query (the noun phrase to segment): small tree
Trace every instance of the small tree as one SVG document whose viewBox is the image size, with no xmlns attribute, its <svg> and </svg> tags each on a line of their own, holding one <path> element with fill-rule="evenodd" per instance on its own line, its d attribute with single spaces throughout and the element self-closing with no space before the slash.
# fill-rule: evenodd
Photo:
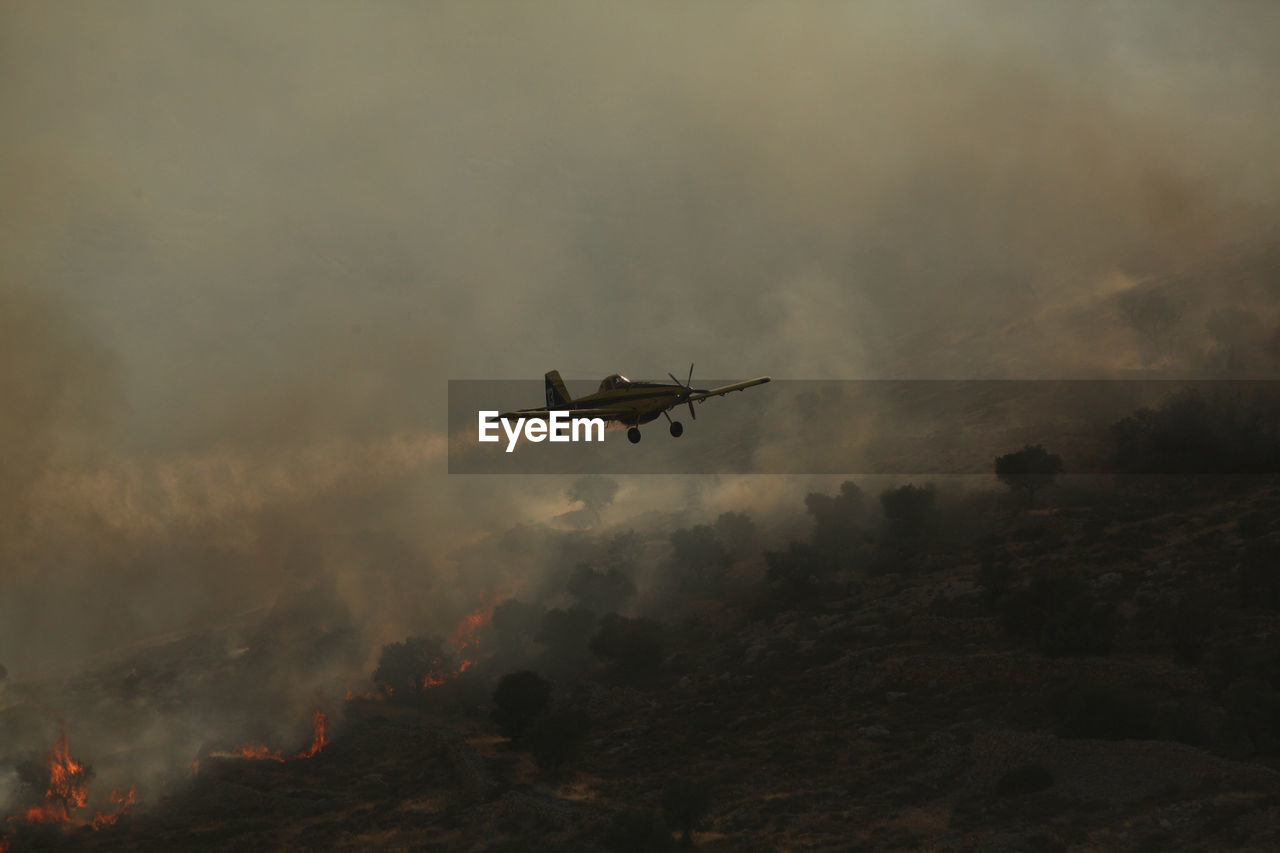
<svg viewBox="0 0 1280 853">
<path fill-rule="evenodd" d="M 710 804 L 709 788 L 706 783 L 682 778 L 673 778 L 667 782 L 664 788 L 661 801 L 664 817 L 670 829 L 681 831 L 681 844 L 688 846 L 692 840 L 692 831 L 709 810 Z"/>
<path fill-rule="evenodd" d="M 995 472 L 999 480 L 1014 490 L 1022 492 L 1028 505 L 1033 502 L 1036 491 L 1052 484 L 1057 475 L 1062 472 L 1063 465 L 1060 457 L 1050 453 L 1041 445 L 1027 445 L 1021 450 L 995 458 Z"/>
<path fill-rule="evenodd" d="M 493 693 L 494 710 L 493 717 L 503 735 L 511 739 L 517 739 L 526 732 L 548 705 L 552 687 L 551 683 L 528 669 L 503 675 Z"/>
</svg>

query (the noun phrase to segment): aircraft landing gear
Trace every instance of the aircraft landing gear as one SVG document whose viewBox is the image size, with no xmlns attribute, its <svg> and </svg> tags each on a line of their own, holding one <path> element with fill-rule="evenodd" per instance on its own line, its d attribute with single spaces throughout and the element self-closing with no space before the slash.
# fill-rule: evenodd
<svg viewBox="0 0 1280 853">
<path fill-rule="evenodd" d="M 630 443 L 635 444 L 641 440 L 641 433 L 637 427 L 633 426 L 628 429 L 627 436 Z"/>
<path fill-rule="evenodd" d="M 682 424 L 678 421 L 672 421 L 669 428 L 670 433 L 672 437 L 680 437 L 683 432 Z"/>
</svg>

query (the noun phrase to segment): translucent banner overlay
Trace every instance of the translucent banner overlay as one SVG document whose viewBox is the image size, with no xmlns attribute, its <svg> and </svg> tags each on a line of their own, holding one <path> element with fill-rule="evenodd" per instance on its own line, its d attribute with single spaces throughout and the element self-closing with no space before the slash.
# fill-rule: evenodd
<svg viewBox="0 0 1280 853">
<path fill-rule="evenodd" d="M 1037 443 L 1063 459 L 1065 474 L 1166 473 L 1171 463 L 1179 473 L 1257 473 L 1271 469 L 1280 415 L 1280 380 L 780 380 L 695 404 L 696 420 L 682 403 L 667 414 L 682 425 L 682 435 L 674 438 L 666 416 L 640 425 L 641 441 L 632 445 L 623 426 L 611 423 L 602 442 L 533 442 L 522 433 L 513 449 L 501 424 L 494 422 L 495 443 L 479 442 L 479 412 L 529 409 L 545 405 L 544 382 L 540 380 L 450 380 L 449 385 L 449 473 L 458 474 L 795 474 L 934 475 L 991 474 L 995 457 Z M 566 382 L 574 400 L 595 392 L 599 382 Z M 698 380 L 699 388 L 714 388 L 735 380 Z"/>
</svg>

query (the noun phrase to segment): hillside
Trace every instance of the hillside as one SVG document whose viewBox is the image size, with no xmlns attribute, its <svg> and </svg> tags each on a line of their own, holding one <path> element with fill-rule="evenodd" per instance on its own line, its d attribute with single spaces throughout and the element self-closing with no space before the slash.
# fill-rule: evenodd
<svg viewBox="0 0 1280 853">
<path fill-rule="evenodd" d="M 980 534 L 945 524 L 889 572 L 836 568 L 797 594 L 784 593 L 775 580 L 730 586 L 718 599 L 688 597 L 669 614 L 665 650 L 653 672 L 636 675 L 595 659 L 553 678 L 557 705 L 587 712 L 590 725 L 576 755 L 556 769 L 538 769 L 527 751 L 507 743 L 491 721 L 489 696 L 506 663 L 490 658 L 411 700 L 357 698 L 345 703 L 327 746 L 311 758 L 282 761 L 206 757 L 196 773 L 153 806 L 129 811 L 105 828 L 17 827 L 12 849 L 148 850 L 158 849 L 648 850 L 670 838 L 662 817 L 663 789 L 674 780 L 691 780 L 708 792 L 709 808 L 692 837 L 702 850 L 986 849 L 1035 850 L 1274 849 L 1280 842 L 1280 734 L 1275 723 L 1277 630 L 1274 563 L 1251 569 L 1280 542 L 1274 523 L 1280 488 L 1259 480 L 1200 482 L 1155 478 L 1108 487 L 1060 485 L 1041 508 L 1017 509 L 989 494 L 968 498 L 968 510 L 990 520 Z M 1019 634 L 1018 614 L 1038 606 L 1040 626 L 1060 625 L 1061 636 Z M 1032 579 L 1045 572 L 1073 579 L 1046 600 Z"/>
</svg>

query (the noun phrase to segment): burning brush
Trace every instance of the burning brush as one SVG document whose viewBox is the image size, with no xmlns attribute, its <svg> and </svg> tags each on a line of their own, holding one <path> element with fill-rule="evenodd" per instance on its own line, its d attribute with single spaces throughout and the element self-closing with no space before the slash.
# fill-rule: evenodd
<svg viewBox="0 0 1280 853">
<path fill-rule="evenodd" d="M 313 715 L 313 736 L 310 745 L 305 749 L 287 759 L 281 749 L 273 749 L 259 742 L 253 741 L 241 745 L 229 752 L 218 752 L 210 753 L 211 757 L 228 758 L 238 758 L 252 760 L 270 760 L 280 762 L 310 758 L 322 751 L 330 743 L 326 733 L 327 723 L 327 715 L 318 709 Z M 198 773 L 200 763 L 198 759 L 191 764 L 193 774 Z"/>
<path fill-rule="evenodd" d="M 97 811 L 91 819 L 81 820 L 76 813 L 88 804 L 88 784 L 93 776 L 92 770 L 84 763 L 72 756 L 64 724 L 54 746 L 45 755 L 44 763 L 37 772 L 41 776 L 47 776 L 47 781 L 34 787 L 45 789 L 40 801 L 28 804 L 18 814 L 7 819 L 4 835 L 0 835 L 0 851 L 8 850 L 11 845 L 9 837 L 14 830 L 24 825 L 90 826 L 96 829 L 116 823 L 135 801 L 136 789 L 133 785 L 126 792 L 112 791 L 107 799 L 115 807 L 107 812 Z"/>
</svg>

